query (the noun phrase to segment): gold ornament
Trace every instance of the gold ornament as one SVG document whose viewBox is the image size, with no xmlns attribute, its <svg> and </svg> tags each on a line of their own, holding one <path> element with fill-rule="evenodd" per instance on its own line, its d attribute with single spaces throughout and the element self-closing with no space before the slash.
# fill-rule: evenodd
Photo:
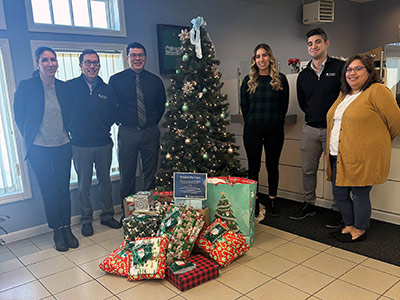
<svg viewBox="0 0 400 300">
<path fill-rule="evenodd" d="M 165 159 L 169 159 L 167 160 L 172 159 L 172 155 L 169 153 L 167 153 L 165 157 L 167 158 Z"/>
<path fill-rule="evenodd" d="M 228 154 L 233 154 L 234 151 L 233 148 L 229 147 L 227 150 Z"/>
<path fill-rule="evenodd" d="M 187 145 L 191 143 L 191 139 L 190 138 L 186 138 L 185 140 L 185 144 L 187 144 Z"/>
</svg>

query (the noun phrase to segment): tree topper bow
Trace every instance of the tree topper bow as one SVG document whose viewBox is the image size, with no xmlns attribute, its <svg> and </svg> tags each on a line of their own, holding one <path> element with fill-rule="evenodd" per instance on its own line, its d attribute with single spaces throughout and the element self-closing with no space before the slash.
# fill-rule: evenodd
<svg viewBox="0 0 400 300">
<path fill-rule="evenodd" d="M 193 25 L 191 30 L 190 31 L 190 40 L 191 44 L 195 45 L 195 50 L 197 58 L 202 59 L 201 39 L 200 34 L 200 27 L 203 26 L 207 25 L 203 18 L 203 17 L 198 16 L 198 17 L 191 20 L 191 22 Z"/>
</svg>

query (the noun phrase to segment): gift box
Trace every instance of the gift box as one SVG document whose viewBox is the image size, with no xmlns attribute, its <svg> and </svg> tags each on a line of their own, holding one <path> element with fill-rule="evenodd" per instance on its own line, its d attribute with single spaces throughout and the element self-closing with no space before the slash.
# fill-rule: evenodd
<svg viewBox="0 0 400 300">
<path fill-rule="evenodd" d="M 210 217 L 209 208 L 207 207 L 204 209 L 196 209 L 200 214 L 204 216 L 205 223 L 204 224 L 206 227 L 210 225 Z"/>
<path fill-rule="evenodd" d="M 135 244 L 132 250 L 132 261 L 130 270 L 128 278 L 129 281 L 136 281 L 146 279 L 161 279 L 165 278 L 166 262 L 166 255 L 167 239 L 162 237 L 144 237 L 142 238 L 138 238 L 135 240 Z"/>
<path fill-rule="evenodd" d="M 123 241 L 118 248 L 111 253 L 108 257 L 104 259 L 104 261 L 99 264 L 100 269 L 107 273 L 125 277 L 129 276 L 132 258 L 132 254 L 131 250 L 135 243 L 127 241 Z"/>
<path fill-rule="evenodd" d="M 174 201 L 175 205 L 180 206 L 186 206 L 191 207 L 197 210 L 204 209 L 207 207 L 207 200 L 205 199 L 175 199 Z"/>
<path fill-rule="evenodd" d="M 124 201 L 124 207 L 125 217 L 127 217 L 131 215 L 134 211 L 149 211 L 150 207 L 154 205 L 154 198 L 151 192 L 144 191 L 140 191 L 135 194 L 136 195 L 131 195 L 125 198 Z"/>
<path fill-rule="evenodd" d="M 168 239 L 167 258 L 167 265 L 169 265 L 176 260 L 184 260 L 189 257 L 196 240 L 202 229 L 204 224 L 204 216 L 192 208 L 186 207 L 179 207 L 173 204 L 170 204 L 166 213 L 160 225 L 160 230 L 159 234 L 167 238 Z"/>
<path fill-rule="evenodd" d="M 174 274 L 173 270 L 168 266 L 166 270 L 166 275 L 165 279 L 167 280 L 180 290 L 184 291 L 199 285 L 215 278 L 219 277 L 219 268 L 217 264 L 213 260 L 209 258 L 199 254 L 194 256 L 189 257 L 187 261 L 191 262 L 195 265 L 195 269 L 189 271 L 181 274 Z"/>
<path fill-rule="evenodd" d="M 161 191 L 159 192 L 154 192 L 154 199 L 155 201 L 164 202 L 172 202 L 174 201 L 173 196 L 173 191 Z"/>
<path fill-rule="evenodd" d="M 200 248 L 205 252 L 222 267 L 228 266 L 232 261 L 240 256 L 249 250 L 249 248 L 243 235 L 235 233 L 229 229 L 227 225 L 221 219 L 217 219 L 204 231 L 200 235 L 197 240 L 196 245 Z"/>
<path fill-rule="evenodd" d="M 250 246 L 253 244 L 255 236 L 255 208 L 257 188 L 257 183 L 256 181 L 243 178 L 233 177 L 214 177 L 208 178 L 207 185 L 207 204 L 210 210 L 210 217 L 211 221 L 219 218 L 224 221 L 232 231 L 244 235 L 246 239 L 246 243 Z"/>
<path fill-rule="evenodd" d="M 139 214 L 132 214 L 127 218 L 123 219 L 122 223 L 123 227 L 124 237 L 127 240 L 131 241 L 135 241 L 135 238 L 140 237 L 153 237 L 157 234 L 163 215 Z"/>
</svg>

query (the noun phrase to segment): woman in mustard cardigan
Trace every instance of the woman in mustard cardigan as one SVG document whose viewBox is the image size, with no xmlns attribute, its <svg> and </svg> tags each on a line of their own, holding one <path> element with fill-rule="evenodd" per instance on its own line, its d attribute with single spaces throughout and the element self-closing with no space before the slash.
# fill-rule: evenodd
<svg viewBox="0 0 400 300">
<path fill-rule="evenodd" d="M 370 193 L 372 185 L 385 183 L 389 172 L 391 152 L 391 142 L 400 131 L 400 110 L 390 90 L 379 82 L 373 61 L 370 57 L 362 55 L 356 55 L 348 59 L 344 67 L 342 79 L 341 92 L 338 98 L 327 113 L 327 149 L 329 149 L 329 157 L 327 161 L 327 170 L 328 180 L 332 180 L 332 189 L 334 200 L 344 219 L 345 227 L 329 234 L 342 242 L 358 242 L 366 239 L 366 231 L 369 227 L 371 212 Z"/>
</svg>

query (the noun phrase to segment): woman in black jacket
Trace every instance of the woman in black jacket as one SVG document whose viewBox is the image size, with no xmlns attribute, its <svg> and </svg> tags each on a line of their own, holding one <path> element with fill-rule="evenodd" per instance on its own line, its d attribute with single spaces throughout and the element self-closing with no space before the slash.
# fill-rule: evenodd
<svg viewBox="0 0 400 300">
<path fill-rule="evenodd" d="M 54 230 L 54 240 L 57 251 L 66 251 L 70 248 L 77 248 L 80 244 L 70 229 L 71 217 L 71 204 L 69 188 L 72 153 L 68 131 L 68 126 L 70 118 L 68 91 L 66 83 L 56 79 L 55 75 L 58 68 L 58 64 L 55 51 L 48 47 L 39 47 L 35 53 L 35 57 L 38 69 L 34 72 L 33 77 L 20 83 L 14 95 L 14 115 L 16 123 L 24 139 L 27 159 L 36 176 L 43 199 L 47 221 L 50 228 Z"/>
</svg>

